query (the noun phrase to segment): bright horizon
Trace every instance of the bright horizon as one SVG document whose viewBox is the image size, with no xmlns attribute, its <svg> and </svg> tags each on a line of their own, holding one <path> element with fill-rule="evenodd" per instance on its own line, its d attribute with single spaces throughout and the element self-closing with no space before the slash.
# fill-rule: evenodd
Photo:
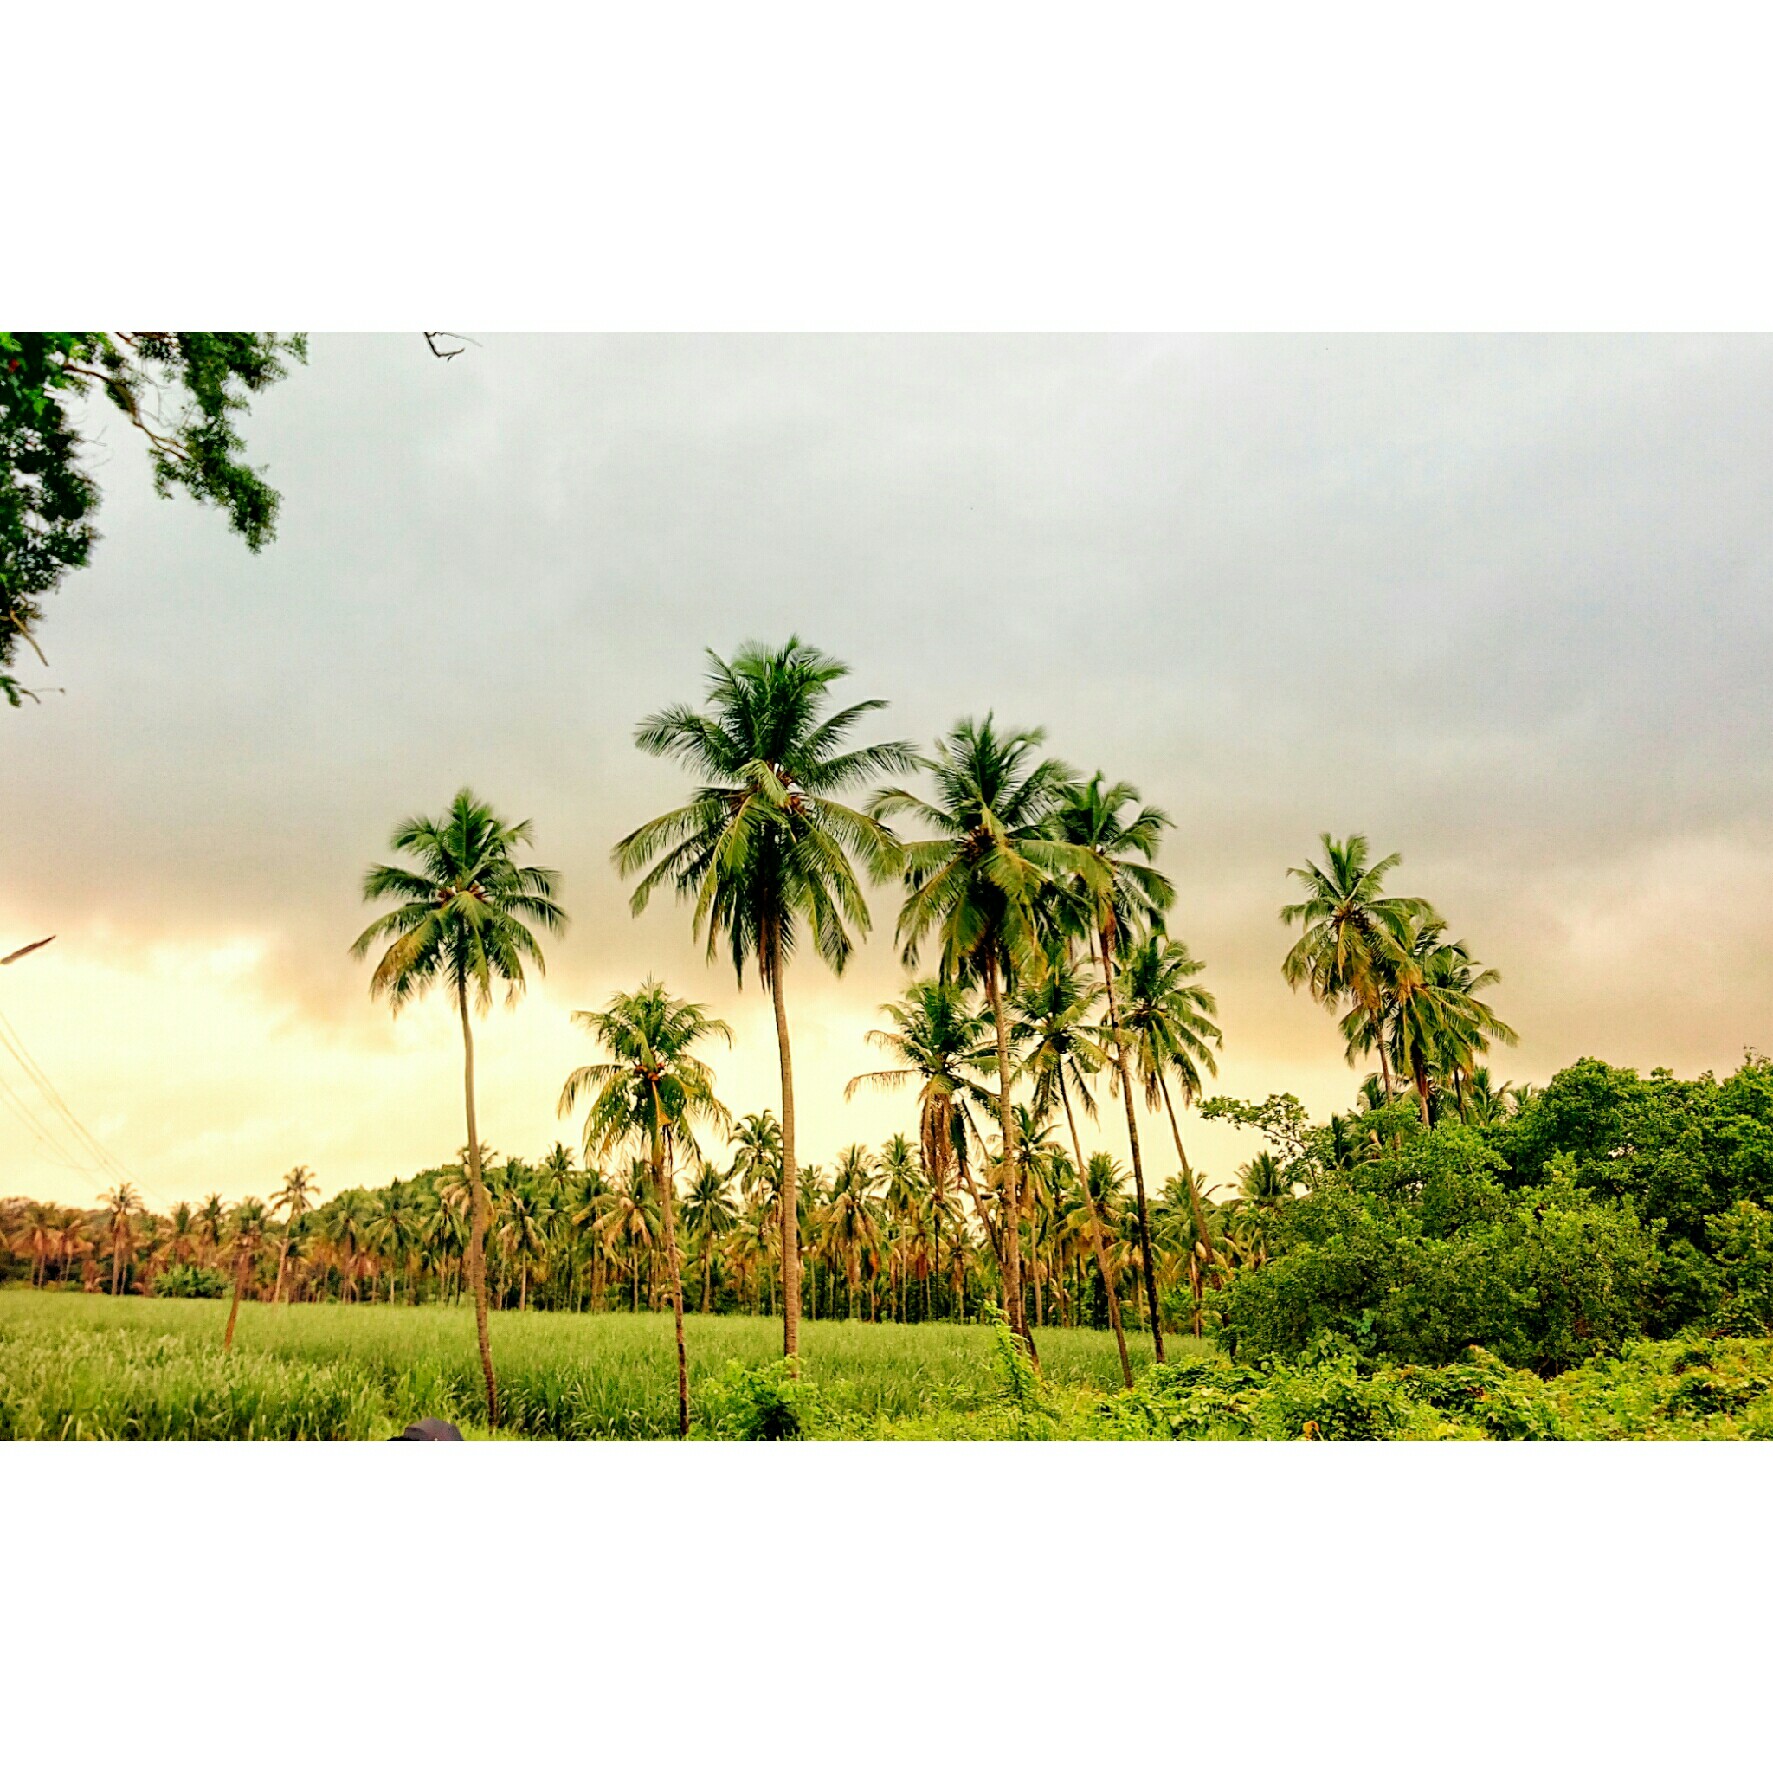
<svg viewBox="0 0 1773 1773">
<path fill-rule="evenodd" d="M 309 1164 L 326 1196 L 449 1160 L 464 1140 L 457 1028 L 441 997 L 391 1017 L 347 948 L 372 917 L 358 884 L 400 818 L 440 810 L 464 783 L 536 829 L 535 860 L 560 869 L 572 927 L 516 1010 L 476 1027 L 481 1136 L 502 1154 L 533 1158 L 579 1128 L 553 1116 L 561 1078 L 590 1051 L 567 1017 L 652 974 L 734 1024 L 735 1047 L 712 1055 L 733 1113 L 780 1105 L 769 1000 L 704 960 L 669 895 L 635 921 L 607 855 L 615 838 L 687 794 L 683 772 L 632 748 L 634 722 L 671 700 L 701 700 L 703 653 L 797 633 L 853 666 L 839 693 L 890 701 L 864 732 L 927 743 L 966 713 L 1047 727 L 1051 750 L 1081 770 L 1128 778 L 1177 821 L 1160 861 L 1179 886 L 1171 927 L 1205 963 L 1226 1036 L 1217 1089 L 1243 1097 L 1290 1089 L 1320 1116 L 1355 1094 L 1331 1016 L 1280 980 L 1286 876 L 1326 829 L 1404 853 L 1396 884 L 1428 897 L 1502 979 L 1492 1002 L 1523 1038 L 1490 1060 L 1499 1077 L 1538 1081 L 1585 1054 L 1690 1074 L 1773 1045 L 1769 710 L 1773 345 L 1752 338 L 476 337 L 483 345 L 444 365 L 409 336 L 315 336 L 309 365 L 258 402 L 246 435 L 285 501 L 277 540 L 252 558 L 213 511 L 153 499 L 138 452 L 113 423 L 95 563 L 50 600 L 40 635 L 62 694 L 0 717 L 0 953 L 53 932 L 55 942 L 0 972 L 0 1013 L 156 1208 L 209 1193 L 269 1195 L 292 1164 Z M 862 1039 L 900 983 L 892 893 L 874 891 L 875 931 L 842 981 L 804 960 L 789 973 L 802 1162 L 914 1126 L 911 1094 L 841 1096 L 848 1078 L 879 1063 Z M 110 1178 L 79 1151 L 4 1049 L 0 1191 L 91 1205 Z M 1220 1185 L 1259 1142 L 1187 1116 L 1191 1157 Z M 1163 1118 L 1141 1116 L 1153 1185 L 1176 1166 Z M 1094 1143 L 1125 1160 L 1118 1106 L 1105 1097 Z"/>
</svg>

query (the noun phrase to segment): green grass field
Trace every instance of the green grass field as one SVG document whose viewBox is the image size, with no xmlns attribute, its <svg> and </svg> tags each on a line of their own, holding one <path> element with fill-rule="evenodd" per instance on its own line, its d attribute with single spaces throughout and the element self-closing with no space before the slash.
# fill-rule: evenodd
<svg viewBox="0 0 1773 1773">
<path fill-rule="evenodd" d="M 232 1353 L 220 1352 L 228 1302 L 120 1298 L 13 1288 L 0 1289 L 0 1439 L 383 1439 L 423 1414 L 453 1420 L 471 1435 L 485 1434 L 485 1411 L 470 1311 L 440 1307 L 243 1304 Z M 675 1427 L 675 1367 L 669 1315 L 530 1313 L 493 1314 L 490 1335 L 500 1384 L 503 1434 L 528 1439 L 642 1439 L 670 1437 Z M 1000 1382 L 989 1328 L 819 1322 L 803 1323 L 802 1369 L 830 1405 L 861 1417 L 895 1419 L 971 1409 L 996 1397 Z M 778 1320 L 691 1316 L 687 1329 L 693 1396 L 732 1362 L 762 1368 L 780 1353 Z M 1037 1334 L 1045 1375 L 1057 1383 L 1115 1389 L 1119 1373 L 1113 1338 L 1103 1331 L 1048 1329 Z M 1129 1334 L 1139 1366 L 1150 1356 Z"/>
</svg>

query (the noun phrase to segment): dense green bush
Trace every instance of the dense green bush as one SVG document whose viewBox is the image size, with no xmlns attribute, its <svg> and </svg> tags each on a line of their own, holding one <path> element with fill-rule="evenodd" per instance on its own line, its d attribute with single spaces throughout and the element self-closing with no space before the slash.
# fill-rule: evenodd
<svg viewBox="0 0 1773 1773">
<path fill-rule="evenodd" d="M 1629 1204 L 1599 1200 L 1575 1183 L 1564 1160 L 1551 1162 L 1542 1186 L 1509 1188 L 1502 1182 L 1503 1161 L 1482 1134 L 1457 1123 L 1413 1129 L 1392 1113 L 1383 1142 L 1343 1170 L 1322 1176 L 1310 1194 L 1285 1203 L 1274 1217 L 1271 1261 L 1238 1274 L 1222 1296 L 1224 1342 L 1243 1359 L 1300 1353 L 1326 1334 L 1346 1337 L 1360 1350 L 1410 1362 L 1444 1366 L 1474 1343 L 1490 1349 L 1509 1365 L 1555 1372 L 1642 1333 L 1651 1307 L 1658 1253 Z"/>
<path fill-rule="evenodd" d="M 224 1278 L 219 1271 L 187 1263 L 178 1263 L 170 1266 L 155 1279 L 152 1289 L 153 1296 L 159 1298 L 196 1299 L 214 1299 L 222 1297 L 227 1290 Z"/>
<path fill-rule="evenodd" d="M 1720 1082 L 1709 1073 L 1690 1081 L 1661 1069 L 1648 1077 L 1589 1058 L 1561 1071 L 1496 1136 L 1512 1182 L 1526 1187 L 1546 1182 L 1557 1162 L 1577 1186 L 1633 1206 L 1641 1223 L 1664 1225 L 1667 1237 L 1710 1251 L 1709 1220 L 1741 1199 L 1773 1205 L 1773 1061 L 1751 1053 L 1738 1071 Z"/>
<path fill-rule="evenodd" d="M 1725 1332 L 1743 1336 L 1773 1333 L 1773 1212 L 1748 1201 L 1739 1201 L 1726 1212 L 1712 1216 L 1707 1223 L 1716 1249 L 1720 1280 L 1713 1321 Z"/>
</svg>

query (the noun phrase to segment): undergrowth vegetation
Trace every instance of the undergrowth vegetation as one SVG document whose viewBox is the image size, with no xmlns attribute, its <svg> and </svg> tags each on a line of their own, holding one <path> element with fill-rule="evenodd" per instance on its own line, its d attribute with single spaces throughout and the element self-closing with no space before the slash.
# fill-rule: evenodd
<svg viewBox="0 0 1773 1773">
<path fill-rule="evenodd" d="M 799 1377 L 774 1359 L 768 1320 L 714 1320 L 698 1327 L 691 1430 L 697 1438 L 728 1440 L 1660 1440 L 1773 1438 L 1773 1339 L 1711 1335 L 1639 1341 L 1547 1379 L 1475 1347 L 1436 1367 L 1376 1359 L 1342 1336 L 1324 1335 L 1300 1355 L 1238 1364 L 1205 1343 L 1182 1340 L 1165 1366 L 1143 1366 L 1131 1391 L 1118 1390 L 1113 1339 L 1088 1331 L 1047 1334 L 1038 1375 L 1008 1328 L 811 1324 Z M 488 1437 L 477 1367 L 460 1334 L 460 1314 L 441 1309 L 244 1308 L 235 1349 L 224 1355 L 218 1339 L 225 1308 L 208 1302 L 119 1300 L 0 1291 L 0 1439 L 385 1439 L 422 1415 L 458 1422 L 470 1439 Z M 495 1326 L 505 1412 L 499 1436 L 529 1439 L 653 1439 L 669 1433 L 672 1343 L 664 1317 L 558 1317 L 505 1320 Z"/>
</svg>

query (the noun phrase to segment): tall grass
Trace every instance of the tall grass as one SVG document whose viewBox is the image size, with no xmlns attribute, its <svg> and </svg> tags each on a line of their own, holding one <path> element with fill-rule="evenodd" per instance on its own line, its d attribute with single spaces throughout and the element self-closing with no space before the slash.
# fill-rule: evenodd
<svg viewBox="0 0 1773 1773">
<path fill-rule="evenodd" d="M 220 1353 L 227 1301 L 149 1300 L 0 1288 L 0 1438 L 159 1439 L 383 1439 L 419 1416 L 434 1415 L 486 1432 L 470 1312 L 441 1306 L 242 1305 L 233 1352 Z M 490 1330 L 501 1395 L 501 1432 L 534 1439 L 667 1439 L 675 1428 L 675 1364 L 668 1314 L 495 1313 Z M 802 1369 L 834 1407 L 868 1417 L 911 1417 L 935 1410 L 966 1410 L 996 1395 L 991 1332 L 978 1326 L 888 1325 L 823 1321 L 802 1323 Z M 692 1315 L 687 1326 L 692 1388 L 733 1362 L 762 1367 L 780 1354 L 780 1326 L 772 1319 Z M 1098 1331 L 1050 1329 L 1036 1333 L 1046 1377 L 1113 1390 L 1119 1369 L 1112 1338 Z"/>
</svg>

